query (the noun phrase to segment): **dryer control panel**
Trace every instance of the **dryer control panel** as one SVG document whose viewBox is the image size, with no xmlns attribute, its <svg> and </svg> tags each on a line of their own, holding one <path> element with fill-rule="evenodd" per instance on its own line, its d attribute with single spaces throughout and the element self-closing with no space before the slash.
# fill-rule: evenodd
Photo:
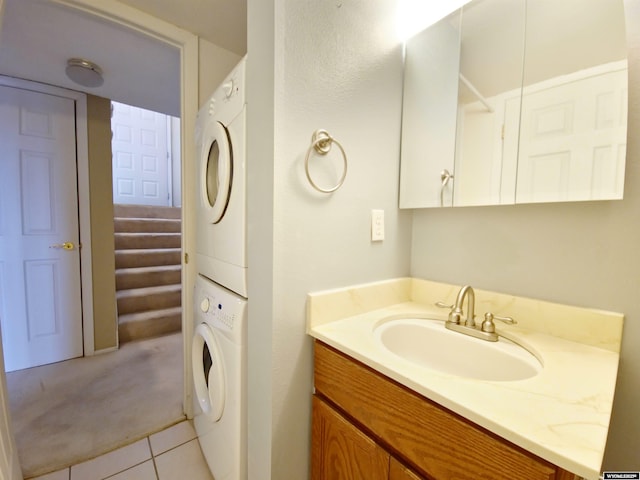
<svg viewBox="0 0 640 480">
<path fill-rule="evenodd" d="M 224 125 L 228 125 L 242 108 L 246 102 L 245 89 L 245 80 L 246 58 L 245 56 L 214 92 L 198 115 L 201 115 L 204 109 L 209 116 L 214 117 Z"/>
</svg>

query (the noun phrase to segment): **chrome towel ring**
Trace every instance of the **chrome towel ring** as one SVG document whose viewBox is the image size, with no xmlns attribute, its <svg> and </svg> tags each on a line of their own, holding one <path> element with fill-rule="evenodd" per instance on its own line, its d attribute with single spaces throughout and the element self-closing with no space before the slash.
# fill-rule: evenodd
<svg viewBox="0 0 640 480">
<path fill-rule="evenodd" d="M 313 188 L 322 193 L 332 193 L 341 187 L 346 177 L 348 164 L 346 154 L 341 144 L 325 130 L 319 129 L 314 132 L 312 136 L 312 142 L 307 151 L 305 159 L 305 170 L 307 178 Z M 343 172 L 336 185 L 331 188 L 323 188 L 317 185 L 313 180 L 309 171 L 309 160 L 313 151 L 320 155 L 325 155 L 330 152 L 332 144 L 336 143 L 342 155 L 343 161 Z"/>
</svg>

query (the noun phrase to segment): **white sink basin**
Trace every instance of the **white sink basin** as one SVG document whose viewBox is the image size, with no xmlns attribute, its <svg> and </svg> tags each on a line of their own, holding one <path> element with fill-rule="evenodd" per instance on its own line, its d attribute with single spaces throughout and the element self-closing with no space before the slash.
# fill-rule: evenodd
<svg viewBox="0 0 640 480">
<path fill-rule="evenodd" d="M 536 375 L 542 370 L 542 365 L 535 356 L 519 345 L 501 337 L 497 342 L 490 342 L 446 329 L 443 321 L 427 319 L 405 318 L 385 321 L 374 329 L 374 338 L 382 348 L 403 359 L 417 365 L 432 370 L 461 377 L 495 381 L 510 381 L 527 379 Z"/>
</svg>

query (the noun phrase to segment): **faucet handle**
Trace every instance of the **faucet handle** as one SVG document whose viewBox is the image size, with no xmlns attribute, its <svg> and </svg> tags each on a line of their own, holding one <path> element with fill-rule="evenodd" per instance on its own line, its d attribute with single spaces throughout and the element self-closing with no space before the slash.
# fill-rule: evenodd
<svg viewBox="0 0 640 480">
<path fill-rule="evenodd" d="M 495 324 L 493 320 L 498 320 L 508 324 L 515 324 L 518 322 L 511 317 L 504 317 L 495 315 L 488 311 L 485 315 L 485 319 L 481 326 L 481 331 L 489 333 L 495 333 Z"/>
<path fill-rule="evenodd" d="M 454 306 L 453 304 L 449 305 L 439 301 L 435 303 L 435 307 L 436 306 L 440 308 L 447 308 L 451 310 L 453 310 Z"/>
<path fill-rule="evenodd" d="M 443 302 L 438 301 L 434 305 L 440 308 L 445 308 L 449 309 L 449 314 L 447 322 L 455 323 L 460 325 L 462 316 L 460 311 L 456 309 L 454 305 L 450 305 Z"/>
</svg>

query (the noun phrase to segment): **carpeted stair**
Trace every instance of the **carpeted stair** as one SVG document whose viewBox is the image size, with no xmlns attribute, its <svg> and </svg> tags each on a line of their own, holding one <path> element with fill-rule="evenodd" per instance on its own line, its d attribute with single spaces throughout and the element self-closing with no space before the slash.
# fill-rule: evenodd
<svg viewBox="0 0 640 480">
<path fill-rule="evenodd" d="M 116 276 L 116 290 L 119 324 L 119 342 L 124 342 L 157 336 L 179 331 L 181 327 L 181 208 L 128 205 L 114 205 Z"/>
</svg>

